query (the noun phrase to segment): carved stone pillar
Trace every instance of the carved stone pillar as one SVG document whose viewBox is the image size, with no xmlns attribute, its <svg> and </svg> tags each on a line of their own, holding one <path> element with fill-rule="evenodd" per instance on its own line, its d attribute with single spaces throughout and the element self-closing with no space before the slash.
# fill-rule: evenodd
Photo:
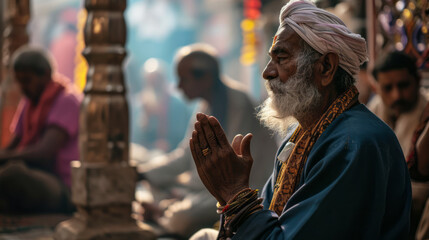
<svg viewBox="0 0 429 240">
<path fill-rule="evenodd" d="M 156 239 L 149 227 L 145 225 L 138 227 L 131 217 L 131 203 L 134 198 L 135 186 L 137 179 L 137 173 L 135 168 L 129 166 L 128 161 L 129 144 L 128 113 L 122 64 L 126 54 L 125 48 L 126 30 L 123 12 L 126 7 L 126 1 L 118 0 L 85 0 L 85 7 L 88 13 L 87 21 L 84 29 L 85 47 L 83 54 L 88 62 L 89 67 L 87 77 L 87 83 L 84 90 L 85 96 L 81 108 L 80 117 L 79 142 L 81 162 L 76 161 L 72 162 L 72 201 L 77 207 L 77 211 L 72 219 L 63 222 L 58 225 L 55 234 L 55 239 L 73 240 L 100 239 Z"/>
<path fill-rule="evenodd" d="M 1 1 L 3 14 L 4 23 L 1 27 L 3 33 L 2 50 L 2 66 L 0 78 L 0 137 L 1 135 L 0 146 L 5 146 L 9 141 L 11 135 L 9 131 L 9 127 L 18 104 L 21 97 L 21 94 L 18 87 L 14 82 L 9 70 L 9 64 L 10 58 L 16 49 L 28 43 L 29 39 L 26 29 L 30 16 L 30 0 L 8 0 L 6 1 Z"/>
</svg>

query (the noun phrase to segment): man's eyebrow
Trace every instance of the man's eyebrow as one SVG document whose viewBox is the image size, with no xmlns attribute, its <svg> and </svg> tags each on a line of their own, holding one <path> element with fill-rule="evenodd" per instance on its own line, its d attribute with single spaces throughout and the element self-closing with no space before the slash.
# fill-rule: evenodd
<svg viewBox="0 0 429 240">
<path fill-rule="evenodd" d="M 277 55 L 281 53 L 287 53 L 286 49 L 280 46 L 275 46 L 269 51 L 269 55 Z"/>
</svg>

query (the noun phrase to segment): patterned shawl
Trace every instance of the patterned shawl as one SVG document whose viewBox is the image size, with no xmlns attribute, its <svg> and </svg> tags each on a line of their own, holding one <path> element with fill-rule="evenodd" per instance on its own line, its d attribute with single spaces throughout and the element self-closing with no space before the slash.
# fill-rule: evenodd
<svg viewBox="0 0 429 240">
<path fill-rule="evenodd" d="M 273 197 L 269 209 L 275 211 L 280 216 L 287 202 L 294 192 L 299 182 L 302 171 L 308 156 L 314 144 L 327 127 L 342 113 L 358 102 L 358 91 L 355 86 L 353 86 L 339 96 L 329 107 L 319 120 L 318 122 L 314 124 L 311 128 L 305 131 L 299 125 L 289 141 L 295 143 L 295 146 L 288 159 L 282 166 L 276 181 Z"/>
</svg>

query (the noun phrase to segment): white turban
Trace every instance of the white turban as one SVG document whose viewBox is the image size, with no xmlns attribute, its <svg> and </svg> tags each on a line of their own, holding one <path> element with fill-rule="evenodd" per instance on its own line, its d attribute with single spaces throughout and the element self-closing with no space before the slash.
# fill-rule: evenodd
<svg viewBox="0 0 429 240">
<path fill-rule="evenodd" d="M 280 29 L 287 25 L 293 29 L 298 35 L 314 49 L 321 54 L 332 52 L 339 55 L 339 65 L 352 76 L 357 74 L 359 70 L 359 66 L 363 63 L 368 60 L 366 44 L 365 40 L 358 34 L 352 33 L 338 17 L 322 9 L 317 8 L 313 3 L 305 0 L 292 0 L 280 10 Z"/>
</svg>

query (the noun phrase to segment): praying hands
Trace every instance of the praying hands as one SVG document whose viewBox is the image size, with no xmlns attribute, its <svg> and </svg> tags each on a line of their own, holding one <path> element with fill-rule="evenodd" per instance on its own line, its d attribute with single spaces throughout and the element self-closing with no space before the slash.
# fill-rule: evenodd
<svg viewBox="0 0 429 240">
<path fill-rule="evenodd" d="M 195 129 L 190 140 L 190 147 L 199 176 L 207 189 L 218 201 L 221 205 L 225 205 L 234 195 L 244 189 L 249 187 L 249 177 L 253 161 L 251 154 L 250 147 L 252 136 L 250 133 L 245 136 L 239 134 L 234 137 L 231 145 L 228 141 L 223 129 L 218 121 L 215 117 L 206 115 L 199 112 L 196 116 L 197 120 L 194 126 Z"/>
</svg>

